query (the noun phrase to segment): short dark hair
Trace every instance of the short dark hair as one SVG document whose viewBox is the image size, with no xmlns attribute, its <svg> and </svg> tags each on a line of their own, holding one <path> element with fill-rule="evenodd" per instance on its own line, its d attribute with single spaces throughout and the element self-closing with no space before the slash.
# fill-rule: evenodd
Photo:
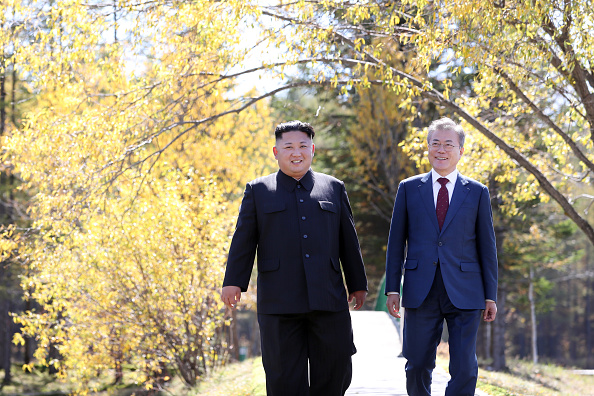
<svg viewBox="0 0 594 396">
<path fill-rule="evenodd" d="M 313 127 L 308 123 L 303 122 L 298 120 L 294 120 L 279 124 L 275 129 L 275 134 L 276 140 L 280 139 L 284 133 L 289 132 L 296 131 L 300 131 L 306 133 L 312 140 L 315 135 L 315 132 Z"/>
<path fill-rule="evenodd" d="M 465 142 L 465 132 L 462 127 L 449 118 L 445 117 L 440 118 L 442 119 L 435 120 L 431 123 L 428 129 L 427 140 L 429 144 L 433 133 L 439 130 L 451 130 L 455 132 L 458 136 L 459 142 L 460 147 L 463 147 Z"/>
</svg>

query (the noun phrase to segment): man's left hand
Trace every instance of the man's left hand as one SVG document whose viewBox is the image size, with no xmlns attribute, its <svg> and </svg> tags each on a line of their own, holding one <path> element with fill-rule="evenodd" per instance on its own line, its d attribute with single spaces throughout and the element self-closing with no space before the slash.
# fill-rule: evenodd
<svg viewBox="0 0 594 396">
<path fill-rule="evenodd" d="M 353 301 L 353 299 L 355 300 L 355 304 L 354 309 L 357 310 L 361 308 L 365 300 L 367 295 L 367 291 L 363 290 L 359 291 L 357 291 L 350 294 L 349 293 L 348 301 L 349 303 Z"/>
<path fill-rule="evenodd" d="M 496 303 L 492 301 L 487 301 L 486 303 L 486 307 L 484 311 L 483 318 L 485 322 L 491 322 L 495 320 L 497 309 Z"/>
</svg>

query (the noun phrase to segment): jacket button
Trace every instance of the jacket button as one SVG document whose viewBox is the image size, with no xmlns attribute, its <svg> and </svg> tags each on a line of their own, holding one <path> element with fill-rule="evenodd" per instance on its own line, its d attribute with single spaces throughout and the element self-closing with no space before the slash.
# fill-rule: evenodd
<svg viewBox="0 0 594 396">
<path fill-rule="evenodd" d="M 305 201 L 302 199 L 300 199 L 299 202 L 302 203 Z"/>
<path fill-rule="evenodd" d="M 308 258 L 311 256 L 309 254 L 305 254 L 305 257 Z"/>
<path fill-rule="evenodd" d="M 303 234 L 303 238 L 306 239 L 309 237 L 305 234 L 304 236 Z"/>
<path fill-rule="evenodd" d="M 434 266 L 437 266 L 437 262 L 435 260 L 433 263 Z"/>
<path fill-rule="evenodd" d="M 438 246 L 442 246 L 444 244 L 441 242 L 442 241 L 438 242 Z"/>
<path fill-rule="evenodd" d="M 304 216 L 301 217 L 302 220 L 306 220 L 306 217 Z"/>
</svg>

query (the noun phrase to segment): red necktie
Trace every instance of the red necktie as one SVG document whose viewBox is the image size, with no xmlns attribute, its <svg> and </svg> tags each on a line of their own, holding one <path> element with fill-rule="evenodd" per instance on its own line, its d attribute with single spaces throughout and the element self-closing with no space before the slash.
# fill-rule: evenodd
<svg viewBox="0 0 594 396">
<path fill-rule="evenodd" d="M 437 197 L 436 210 L 437 217 L 440 231 L 442 228 L 446 215 L 449 205 L 449 195 L 446 186 L 449 180 L 446 178 L 441 177 L 437 181 L 441 184 L 441 188 L 439 189 Z"/>
</svg>

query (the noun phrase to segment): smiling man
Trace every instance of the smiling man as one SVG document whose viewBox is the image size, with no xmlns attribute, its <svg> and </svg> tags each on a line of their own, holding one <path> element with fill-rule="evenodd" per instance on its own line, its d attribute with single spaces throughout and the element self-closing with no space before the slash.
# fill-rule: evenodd
<svg viewBox="0 0 594 396">
<path fill-rule="evenodd" d="M 277 125 L 275 132 L 276 141 L 273 152 L 280 168 L 278 172 L 249 182 L 246 187 L 229 253 L 221 300 L 231 309 L 235 309 L 250 280 L 254 259 L 257 253 L 257 305 L 262 347 L 262 354 L 268 396 L 333 396 L 344 395 L 351 381 L 351 356 L 355 352 L 348 303 L 355 300 L 355 309 L 359 309 L 365 301 L 367 290 L 367 280 L 351 210 L 344 183 L 330 176 L 315 172 L 310 169 L 315 150 L 313 139 L 315 133 L 311 125 L 297 120 Z"/>
<path fill-rule="evenodd" d="M 402 305 L 405 309 L 404 326 L 403 354 L 406 360 L 407 393 L 412 396 L 431 396 L 432 371 L 435 367 L 436 349 L 439 344 L 445 319 L 448 328 L 451 378 L 445 392 L 446 396 L 470 396 L 475 394 L 478 366 L 476 356 L 476 341 L 481 315 L 486 322 L 493 321 L 496 315 L 497 273 L 497 258 L 489 192 L 485 186 L 457 172 L 457 165 L 464 152 L 465 133 L 461 127 L 448 118 L 442 118 L 429 125 L 427 140 L 429 160 L 433 168 L 431 172 L 404 180 L 399 185 L 394 206 L 387 248 L 386 281 L 387 306 L 391 316 L 400 317 L 400 293 L 402 283 Z"/>
</svg>

